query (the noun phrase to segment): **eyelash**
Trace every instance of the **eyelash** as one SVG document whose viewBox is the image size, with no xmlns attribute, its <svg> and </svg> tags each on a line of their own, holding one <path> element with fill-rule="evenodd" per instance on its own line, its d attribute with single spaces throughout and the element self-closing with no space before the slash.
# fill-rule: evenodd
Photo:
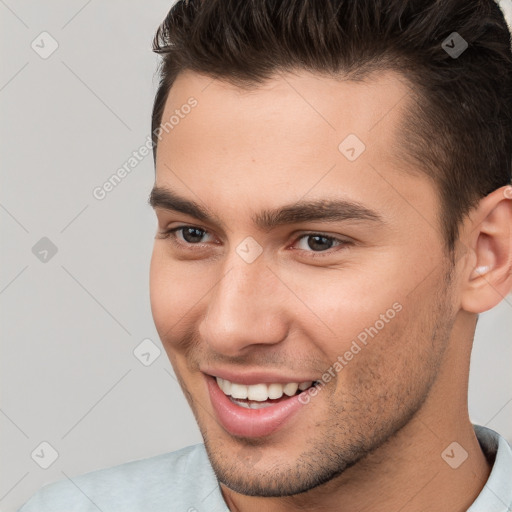
<svg viewBox="0 0 512 512">
<path fill-rule="evenodd" d="M 199 227 L 191 225 L 181 225 L 160 233 L 160 239 L 170 239 L 172 243 L 179 247 L 185 247 L 192 250 L 193 246 L 200 245 L 202 243 L 192 243 L 179 241 L 176 237 L 176 233 L 187 228 L 197 229 L 207 235 L 208 231 Z M 304 233 L 295 239 L 294 244 L 305 238 L 313 236 L 318 236 L 330 241 L 339 242 L 338 247 L 341 247 L 338 250 L 346 249 L 353 244 L 352 242 L 331 236 L 316 232 L 310 232 L 308 233 Z M 311 257 L 315 258 L 332 255 L 334 251 L 332 250 L 335 246 L 323 251 L 310 251 L 299 249 L 300 251 L 308 253 Z"/>
</svg>

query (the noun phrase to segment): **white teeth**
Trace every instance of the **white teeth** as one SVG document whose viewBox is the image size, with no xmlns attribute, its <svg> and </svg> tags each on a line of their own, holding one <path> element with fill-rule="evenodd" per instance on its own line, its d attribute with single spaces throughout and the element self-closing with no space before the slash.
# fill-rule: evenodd
<svg viewBox="0 0 512 512">
<path fill-rule="evenodd" d="M 281 384 L 275 383 L 277 384 L 270 384 L 268 387 L 268 397 L 271 399 L 276 399 L 280 398 L 283 394 L 283 387 Z"/>
<path fill-rule="evenodd" d="M 312 381 L 306 381 L 308 382 L 303 382 L 299 384 L 298 389 L 302 391 L 306 390 L 307 389 L 312 386 Z"/>
<path fill-rule="evenodd" d="M 234 398 L 243 399 L 247 399 L 248 397 L 248 386 L 240 384 L 232 383 L 231 384 L 231 388 L 230 395 Z"/>
<path fill-rule="evenodd" d="M 248 399 L 255 401 L 266 401 L 268 398 L 268 390 L 266 384 L 259 384 L 248 386 Z"/>
<path fill-rule="evenodd" d="M 272 403 L 262 402 L 257 402 L 253 401 L 249 402 L 242 402 L 235 399 L 234 400 L 231 396 L 230 400 L 243 408 L 258 409 L 269 407 L 273 405 Z"/>
<path fill-rule="evenodd" d="M 296 392 L 298 388 L 299 383 L 287 383 L 284 387 L 284 393 L 289 396 L 293 396 Z"/>
<path fill-rule="evenodd" d="M 279 383 L 265 384 L 245 385 L 231 382 L 225 379 L 216 377 L 219 388 L 227 395 L 240 400 L 247 399 L 256 402 L 264 402 L 270 399 L 280 399 L 285 393 L 288 397 L 296 394 L 297 390 L 303 391 L 307 389 L 312 385 L 312 381 L 307 381 L 299 383 L 293 382 L 283 384 Z M 257 406 L 249 408 L 260 408 L 259 404 L 253 404 Z M 240 401 L 235 403 L 241 405 Z"/>
<path fill-rule="evenodd" d="M 221 379 L 222 381 L 221 389 L 223 390 L 225 394 L 230 395 L 231 391 L 231 382 L 223 379 Z"/>
</svg>

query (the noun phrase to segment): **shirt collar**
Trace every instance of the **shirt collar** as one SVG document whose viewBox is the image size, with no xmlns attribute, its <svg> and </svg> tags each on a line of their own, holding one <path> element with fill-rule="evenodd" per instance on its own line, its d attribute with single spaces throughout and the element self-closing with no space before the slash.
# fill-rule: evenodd
<svg viewBox="0 0 512 512">
<path fill-rule="evenodd" d="M 510 512 L 512 509 L 512 449 L 504 437 L 489 428 L 477 425 L 473 425 L 477 438 L 484 453 L 490 462 L 494 461 L 490 475 L 484 487 L 479 495 L 467 512 Z"/>
</svg>

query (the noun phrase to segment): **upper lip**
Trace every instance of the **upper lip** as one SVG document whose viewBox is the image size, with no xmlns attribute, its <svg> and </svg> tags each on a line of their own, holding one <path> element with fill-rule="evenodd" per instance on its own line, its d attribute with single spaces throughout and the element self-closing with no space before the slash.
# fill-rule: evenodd
<svg viewBox="0 0 512 512">
<path fill-rule="evenodd" d="M 248 369 L 241 372 L 228 369 L 214 368 L 200 370 L 204 373 L 212 377 L 217 377 L 236 383 L 248 385 L 251 385 L 263 383 L 267 384 L 276 383 L 280 383 L 284 384 L 293 382 L 299 384 L 303 382 L 316 381 L 317 377 L 305 376 L 298 377 L 296 376 L 287 376 L 283 375 L 283 371 L 275 371 Z"/>
</svg>

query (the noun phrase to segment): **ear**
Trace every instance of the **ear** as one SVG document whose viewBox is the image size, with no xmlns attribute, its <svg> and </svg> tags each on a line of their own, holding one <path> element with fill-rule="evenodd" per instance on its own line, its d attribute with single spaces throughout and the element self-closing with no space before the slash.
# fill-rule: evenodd
<svg viewBox="0 0 512 512">
<path fill-rule="evenodd" d="M 472 313 L 479 313 L 489 310 L 502 301 L 512 288 L 512 186 L 505 186 L 496 190 L 481 200 L 461 231 L 465 233 L 463 241 L 469 251 L 462 285 L 461 308 Z"/>
</svg>

